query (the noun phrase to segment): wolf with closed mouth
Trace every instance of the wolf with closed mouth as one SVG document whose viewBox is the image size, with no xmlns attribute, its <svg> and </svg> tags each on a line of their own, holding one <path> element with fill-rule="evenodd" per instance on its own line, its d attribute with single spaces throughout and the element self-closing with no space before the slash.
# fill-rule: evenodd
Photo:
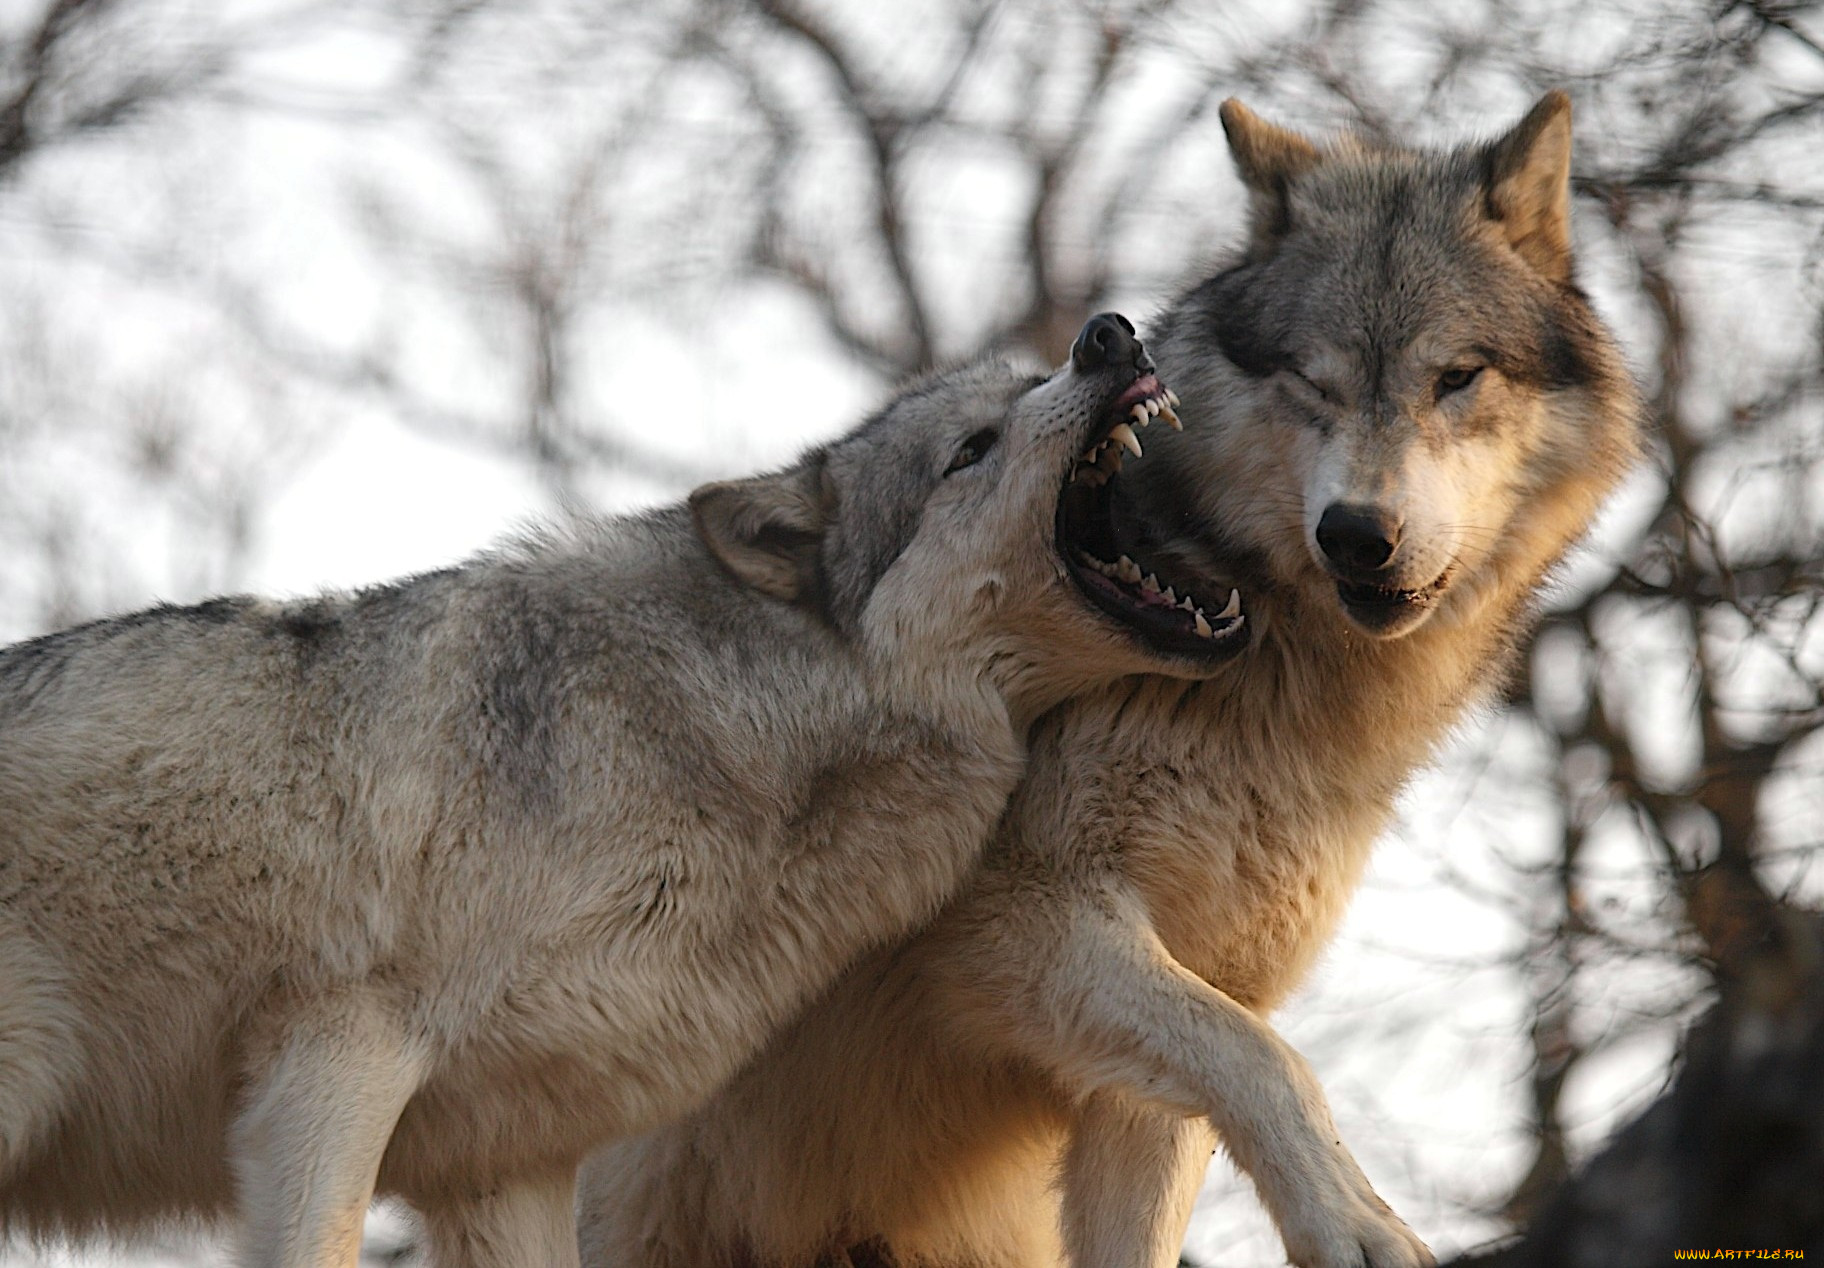
<svg viewBox="0 0 1824 1268">
<path fill-rule="evenodd" d="M 877 950 L 708 1105 L 684 1122 L 605 1150 L 585 1168 L 581 1213 L 587 1265 L 712 1268 L 1011 1268 L 1172 1265 L 1216 1140 L 1251 1178 L 1300 1268 L 1409 1268 L 1433 1257 L 1380 1199 L 1339 1139 L 1312 1071 L 1263 1019 L 1298 983 L 1334 930 L 1403 784 L 1466 710 L 1498 685 L 1546 574 L 1583 531 L 1636 452 L 1639 399 L 1614 343 L 1571 277 L 1568 100 L 1551 93 L 1504 137 L 1439 153 L 1304 138 L 1227 102 L 1221 116 L 1251 201 L 1249 240 L 1225 268 L 1190 289 L 1159 319 L 1159 364 L 1183 396 L 1186 433 L 1148 439 L 1145 458 L 1097 488 L 1072 487 L 1062 521 L 1079 586 L 1106 604 L 1243 587 L 1252 636 L 1236 668 L 1200 684 L 1136 678 L 1064 703 L 1034 729 L 1029 767 L 980 872 L 931 927 L 904 945 Z"/>
<path fill-rule="evenodd" d="M 1211 674 L 1247 637 L 1236 605 L 1208 612 L 1090 603 L 1069 579 L 1056 539 L 1061 489 L 1107 480 L 1141 423 L 1172 411 L 1126 319 L 1104 314 L 1086 325 L 1068 365 L 1047 380 L 988 363 L 918 383 L 858 429 L 777 474 L 705 486 L 680 505 L 534 538 L 461 567 L 357 594 L 283 604 L 239 597 L 100 621 L 0 651 L 0 1234 L 128 1236 L 161 1221 L 240 1215 L 249 1265 L 302 1268 L 355 1264 L 363 1215 L 374 1193 L 402 1196 L 422 1214 L 434 1264 L 527 1268 L 575 1263 L 574 1176 L 589 1148 L 688 1112 L 861 952 L 928 919 L 974 863 L 1020 772 L 1029 721 L 1067 695 L 1129 672 Z"/>
</svg>

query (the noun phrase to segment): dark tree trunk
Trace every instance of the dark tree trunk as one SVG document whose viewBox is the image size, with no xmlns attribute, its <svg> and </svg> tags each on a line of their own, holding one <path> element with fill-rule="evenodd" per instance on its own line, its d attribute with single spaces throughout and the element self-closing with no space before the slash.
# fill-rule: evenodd
<svg viewBox="0 0 1824 1268">
<path fill-rule="evenodd" d="M 1465 1268 L 1613 1268 L 1671 1263 L 1676 1251 L 1760 1251 L 1746 1262 L 1775 1262 L 1786 1259 L 1824 1260 L 1824 923 L 1815 916 L 1776 906 L 1762 935 L 1719 966 L 1720 1000 L 1687 1036 L 1681 1067 L 1670 1089 L 1548 1200 L 1522 1239 L 1506 1247 L 1453 1261 Z"/>
</svg>

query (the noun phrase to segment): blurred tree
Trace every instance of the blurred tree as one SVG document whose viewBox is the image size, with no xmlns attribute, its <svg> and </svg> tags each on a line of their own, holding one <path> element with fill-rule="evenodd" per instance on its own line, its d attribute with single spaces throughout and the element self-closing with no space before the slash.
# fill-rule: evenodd
<svg viewBox="0 0 1824 1268">
<path fill-rule="evenodd" d="M 433 57 L 452 16 L 434 4 L 377 11 L 345 0 L 165 5 L 138 0 L 27 0 L 0 8 L 0 550 L 0 637 L 15 637 L 160 597 L 192 597 L 240 584 L 257 539 L 261 508 L 325 430 L 331 379 L 318 371 L 339 324 L 317 299 L 312 326 L 292 321 L 317 262 L 296 249 L 314 215 L 269 157 L 327 134 L 347 137 L 385 117 L 414 73 L 413 57 Z"/>
<path fill-rule="evenodd" d="M 1770 1252 L 1767 1257 L 1803 1259 L 1824 1249 L 1824 1039 L 1824 921 L 1783 906 L 1769 907 L 1751 884 L 1730 882 L 1730 873 L 1712 872 L 1699 906 L 1732 905 L 1754 937 L 1728 937 L 1717 967 L 1722 986 L 1720 1002 L 1691 1031 L 1684 1060 L 1671 1089 L 1608 1143 L 1580 1174 L 1553 1187 L 1516 1242 L 1453 1261 L 1453 1268 L 1595 1268 L 1612 1263 L 1668 1263 L 1682 1251 Z"/>
</svg>

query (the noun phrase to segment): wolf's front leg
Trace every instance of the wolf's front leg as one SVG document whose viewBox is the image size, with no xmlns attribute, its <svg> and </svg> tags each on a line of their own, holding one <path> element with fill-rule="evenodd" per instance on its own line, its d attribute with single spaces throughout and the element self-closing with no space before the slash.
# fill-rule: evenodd
<svg viewBox="0 0 1824 1268">
<path fill-rule="evenodd" d="M 1076 1110 L 1073 1134 L 1060 1176 L 1065 1243 L 1077 1268 L 1172 1268 L 1178 1263 L 1185 1233 L 1216 1140 L 1205 1120 L 1167 1111 L 1117 1092 L 1092 1093 Z"/>
<path fill-rule="evenodd" d="M 1159 940 L 1138 897 L 1113 881 L 1108 889 L 1076 898 L 1056 951 L 1029 997 L 1030 1017 L 1040 1024 L 1037 1055 L 1081 1087 L 1112 1091 L 1208 1119 L 1257 1188 L 1298 1268 L 1421 1268 L 1436 1263 L 1427 1248 L 1380 1199 L 1340 1140 L 1318 1083 L 1305 1061 L 1257 1016 L 1177 963 Z M 1153 1161 L 1139 1165 L 1132 1153 L 1146 1146 L 1146 1132 L 1105 1126 L 1100 1133 L 1120 1150 L 1110 1162 L 1130 1170 L 1137 1185 L 1158 1185 L 1185 1146 L 1173 1132 L 1152 1134 Z M 1171 1207 L 1158 1193 L 1111 1197 L 1105 1190 L 1117 1177 L 1102 1177 L 1089 1192 L 1106 1218 L 1133 1220 L 1129 1235 L 1148 1246 L 1158 1242 L 1157 1213 Z M 1089 1174 L 1090 1138 L 1073 1147 L 1073 1176 Z M 1121 1234 L 1109 1228 L 1094 1234 L 1101 1245 L 1112 1245 Z M 1087 1252 L 1076 1260 L 1082 1268 L 1111 1261 Z"/>
<path fill-rule="evenodd" d="M 356 1268 L 365 1214 L 372 1199 L 378 1166 L 400 1113 L 425 1073 L 425 1053 L 406 1033 L 395 1010 L 376 997 L 358 989 L 308 1001 L 287 1011 L 272 1060 L 256 1075 L 248 1101 L 232 1126 L 231 1156 L 245 1228 L 244 1259 L 249 1268 Z"/>
<path fill-rule="evenodd" d="M 576 1170 L 574 1166 L 540 1177 L 517 1179 L 459 1205 L 426 1210 L 423 1215 L 431 1268 L 577 1268 L 579 1257 L 575 1210 Z"/>
</svg>

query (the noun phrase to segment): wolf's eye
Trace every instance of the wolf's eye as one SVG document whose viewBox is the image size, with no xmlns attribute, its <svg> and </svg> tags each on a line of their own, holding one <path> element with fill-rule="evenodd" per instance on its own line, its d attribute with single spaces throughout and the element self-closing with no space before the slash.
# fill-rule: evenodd
<svg viewBox="0 0 1824 1268">
<path fill-rule="evenodd" d="M 983 429 L 968 437 L 956 451 L 944 472 L 945 476 L 976 464 L 990 451 L 999 438 L 999 433 L 991 429 Z"/>
<path fill-rule="evenodd" d="M 1327 404 L 1337 404 L 1337 397 L 1332 391 L 1321 385 L 1296 368 L 1288 367 L 1287 371 L 1293 379 L 1308 393 L 1314 395 Z"/>
<path fill-rule="evenodd" d="M 1461 390 L 1469 386 L 1480 374 L 1483 367 L 1479 366 L 1452 368 L 1441 373 L 1437 380 L 1437 395 L 1441 397 Z"/>
</svg>

